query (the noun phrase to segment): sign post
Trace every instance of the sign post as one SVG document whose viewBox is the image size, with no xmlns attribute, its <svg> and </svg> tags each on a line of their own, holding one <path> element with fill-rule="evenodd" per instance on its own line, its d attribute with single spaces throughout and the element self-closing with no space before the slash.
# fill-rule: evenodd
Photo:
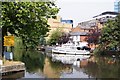
<svg viewBox="0 0 120 80">
<path fill-rule="evenodd" d="M 4 36 L 4 46 L 14 46 L 14 36 Z"/>
<path fill-rule="evenodd" d="M 13 59 L 13 51 L 14 41 L 14 36 L 4 36 L 4 46 L 7 46 L 11 47 L 11 51 L 12 53 L 10 53 L 10 59 Z"/>
</svg>

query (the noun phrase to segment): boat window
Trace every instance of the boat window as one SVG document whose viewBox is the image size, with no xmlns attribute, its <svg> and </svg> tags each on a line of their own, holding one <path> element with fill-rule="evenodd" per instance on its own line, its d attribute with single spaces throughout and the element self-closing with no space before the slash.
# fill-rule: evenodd
<svg viewBox="0 0 120 80">
<path fill-rule="evenodd" d="M 81 48 L 83 49 L 81 50 L 86 50 L 90 51 L 92 49 L 87 47 L 88 46 L 85 46 Z"/>
<path fill-rule="evenodd" d="M 72 43 L 75 44 L 75 42 Z"/>
<path fill-rule="evenodd" d="M 79 47 L 77 47 L 77 50 L 81 50 L 81 48 Z"/>
</svg>

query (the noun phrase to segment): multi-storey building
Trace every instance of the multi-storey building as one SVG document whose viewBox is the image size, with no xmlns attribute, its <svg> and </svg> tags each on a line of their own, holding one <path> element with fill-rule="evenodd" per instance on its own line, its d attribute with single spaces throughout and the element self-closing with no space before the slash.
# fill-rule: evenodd
<svg viewBox="0 0 120 80">
<path fill-rule="evenodd" d="M 73 39 L 73 41 L 77 43 L 78 42 L 88 42 L 89 43 L 89 47 L 91 48 L 95 48 L 98 41 L 99 36 L 102 28 L 103 28 L 105 23 L 109 20 L 114 20 L 115 18 L 118 14 L 117 12 L 110 12 L 106 11 L 108 12 L 104 12 L 98 15 L 93 17 L 93 19 L 91 19 L 91 20 L 78 23 L 77 27 L 72 29 L 71 34 L 71 35 Z"/>
<path fill-rule="evenodd" d="M 120 14 L 120 0 L 115 0 L 114 5 L 114 10 L 115 12 L 119 12 Z"/>
</svg>

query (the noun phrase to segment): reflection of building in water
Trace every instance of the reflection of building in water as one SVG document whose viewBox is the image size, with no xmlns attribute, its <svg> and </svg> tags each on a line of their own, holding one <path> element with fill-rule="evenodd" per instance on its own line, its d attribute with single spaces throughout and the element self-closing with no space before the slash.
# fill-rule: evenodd
<svg viewBox="0 0 120 80">
<path fill-rule="evenodd" d="M 43 71 L 44 75 L 48 78 L 59 78 L 60 74 L 61 73 L 59 73 L 55 70 L 53 70 L 53 69 L 50 65 L 48 58 L 46 58 L 45 61 L 44 70 Z"/>
<path fill-rule="evenodd" d="M 13 79 L 14 80 L 19 79 L 25 76 L 25 71 L 21 71 L 21 72 L 14 73 L 9 75 L 3 76 L 2 75 L 3 80 L 4 78 Z"/>
<path fill-rule="evenodd" d="M 81 60 L 80 63 L 80 68 L 86 67 L 88 64 L 88 60 L 87 59 L 85 60 Z"/>
<path fill-rule="evenodd" d="M 67 73 L 71 72 L 72 68 L 71 69 L 71 65 L 66 65 L 59 63 L 62 65 L 58 66 L 59 65 L 58 62 L 55 68 L 55 63 L 53 68 L 53 66 L 50 62 L 48 58 L 47 59 L 46 57 L 45 62 L 43 73 L 47 78 L 60 78 L 61 72 L 69 72 Z"/>
<path fill-rule="evenodd" d="M 88 74 L 84 73 L 84 69 L 82 68 L 76 67 L 78 66 L 73 66 L 72 68 L 72 72 L 70 73 L 63 73 L 61 74 L 61 78 L 89 78 Z"/>
</svg>

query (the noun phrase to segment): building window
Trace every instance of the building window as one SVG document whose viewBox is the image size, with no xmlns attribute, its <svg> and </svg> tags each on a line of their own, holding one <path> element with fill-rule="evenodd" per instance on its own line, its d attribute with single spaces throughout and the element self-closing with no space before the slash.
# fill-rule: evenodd
<svg viewBox="0 0 120 80">
<path fill-rule="evenodd" d="M 78 36 L 76 36 L 76 41 L 78 38 Z"/>
</svg>

